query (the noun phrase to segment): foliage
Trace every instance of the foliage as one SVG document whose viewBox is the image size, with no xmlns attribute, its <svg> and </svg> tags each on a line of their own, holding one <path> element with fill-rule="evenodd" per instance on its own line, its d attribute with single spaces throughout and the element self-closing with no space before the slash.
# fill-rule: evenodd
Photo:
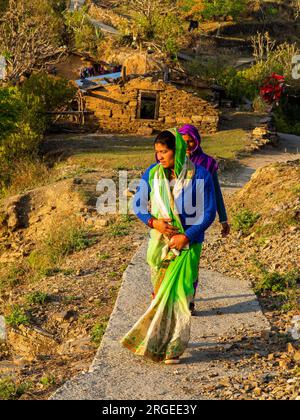
<svg viewBox="0 0 300 420">
<path fill-rule="evenodd" d="M 31 386 L 29 383 L 25 383 L 18 385 L 10 378 L 2 378 L 4 379 L 0 379 L 0 400 L 16 400 L 20 398 L 30 387 Z"/>
<path fill-rule="evenodd" d="M 299 82 L 292 79 L 292 58 L 299 53 L 295 44 L 282 43 L 273 50 L 270 51 L 267 58 L 259 60 L 256 64 L 247 69 L 240 71 L 236 71 L 235 69 L 229 68 L 222 72 L 217 79 L 219 84 L 221 84 L 226 90 L 228 95 L 233 98 L 239 100 L 243 97 L 245 97 L 252 100 L 259 95 L 260 88 L 264 82 L 273 72 L 285 76 L 287 83 L 294 89 L 299 89 Z"/>
<path fill-rule="evenodd" d="M 11 308 L 11 311 L 9 315 L 5 317 L 5 319 L 8 325 L 12 327 L 18 327 L 21 325 L 28 325 L 30 320 L 28 316 L 25 312 L 24 308 L 18 305 L 16 305 Z"/>
<path fill-rule="evenodd" d="M 131 21 L 128 22 L 128 27 L 123 29 L 124 35 L 123 40 L 126 36 L 129 41 L 133 41 L 139 46 L 148 47 L 157 51 L 162 52 L 170 56 L 176 55 L 180 47 L 180 38 L 183 32 L 182 21 L 178 12 L 178 8 L 175 1 L 169 0 L 128 0 L 127 3 L 131 11 Z"/>
<path fill-rule="evenodd" d="M 50 298 L 50 296 L 46 293 L 38 291 L 37 291 L 30 294 L 26 295 L 26 301 L 28 304 L 37 305 L 42 305 L 48 302 Z"/>
<path fill-rule="evenodd" d="M 235 213 L 233 217 L 233 228 L 238 231 L 242 231 L 242 232 L 245 236 L 248 235 L 250 230 L 254 225 L 260 217 L 260 215 L 253 212 L 247 209 L 245 209 Z"/>
<path fill-rule="evenodd" d="M 43 377 L 40 379 L 40 383 L 45 387 L 50 387 L 56 385 L 56 378 L 54 376 L 50 375 Z"/>
<path fill-rule="evenodd" d="M 277 272 L 270 272 L 266 271 L 263 273 L 261 281 L 258 284 L 255 289 L 256 293 L 260 294 L 264 292 L 268 292 L 269 291 L 275 293 L 284 292 L 288 289 L 294 289 L 297 285 L 300 280 L 300 272 L 297 270 L 293 270 L 285 274 L 281 274 Z"/>
<path fill-rule="evenodd" d="M 93 245 L 94 241 L 89 237 L 89 233 L 79 221 L 71 216 L 66 216 L 67 220 L 58 221 L 56 220 L 52 222 L 47 236 L 43 242 L 38 246 L 36 250 L 31 253 L 28 259 L 29 266 L 33 269 L 37 276 L 45 276 L 52 272 L 53 274 L 53 267 L 60 263 L 63 257 L 85 249 Z"/>
<path fill-rule="evenodd" d="M 4 265 L 2 266 L 0 272 L 0 290 L 3 289 L 12 288 L 18 285 L 22 282 L 23 277 L 26 272 L 26 268 L 22 263 L 18 263 L 20 264 Z"/>
<path fill-rule="evenodd" d="M 229 16 L 234 18 L 238 17 L 241 13 L 245 11 L 247 6 L 248 0 L 204 0 L 203 9 L 202 15 L 207 19 L 217 18 L 217 20 L 224 19 Z"/>
<path fill-rule="evenodd" d="M 106 330 L 107 326 L 107 322 L 103 322 L 95 324 L 91 332 L 91 341 L 97 345 L 100 345 L 102 338 Z"/>
<path fill-rule="evenodd" d="M 75 11 L 66 11 L 64 14 L 65 22 L 69 36 L 69 42 L 71 48 L 75 48 L 77 51 L 90 53 L 93 56 L 97 57 L 99 48 L 104 38 L 102 33 L 100 29 L 96 28 L 90 21 L 87 12 L 87 8 L 83 7 L 82 9 Z"/>
<path fill-rule="evenodd" d="M 286 106 L 285 109 L 281 104 L 280 106 L 274 109 L 274 119 L 276 128 L 278 132 L 289 133 L 289 134 L 300 135 L 300 126 L 299 113 L 298 116 L 298 121 L 294 120 L 289 112 L 290 106 Z M 299 107 L 296 107 L 298 111 L 299 111 Z"/>
<path fill-rule="evenodd" d="M 37 74 L 33 74 L 28 80 L 26 80 L 22 86 L 22 94 L 26 97 L 28 97 L 30 93 L 39 98 L 42 109 L 49 111 L 54 111 L 59 107 L 63 106 L 73 99 L 77 91 L 75 86 L 71 85 L 67 79 L 61 78 L 55 78 L 50 76 L 43 72 Z"/>
<path fill-rule="evenodd" d="M 56 79 L 43 73 L 33 75 L 20 87 L 0 87 L 0 191 L 5 189 L 11 180 L 15 170 L 15 163 L 24 159 L 32 159 L 36 157 L 39 145 L 42 139 L 45 130 L 50 120 L 44 113 L 46 111 L 52 111 L 68 102 L 74 96 L 76 91 L 66 80 L 60 79 Z"/>
<path fill-rule="evenodd" d="M 202 14 L 204 7 L 203 0 L 179 0 L 178 2 L 178 6 L 182 14 L 185 18 L 189 18 L 195 20 L 199 20 L 202 18 Z"/>
<path fill-rule="evenodd" d="M 20 80 L 21 77 L 29 75 L 35 70 L 43 69 L 52 64 L 55 64 L 65 52 L 66 48 L 62 44 L 63 28 L 64 30 L 63 21 L 53 9 L 47 0 L 9 0 L 9 5 L 3 16 L 2 22 L 0 25 L 0 55 L 4 55 L 7 61 L 7 78 L 9 81 L 14 80 Z"/>
<path fill-rule="evenodd" d="M 10 0 L 0 0 L 0 15 L 5 12 L 8 6 L 8 1 Z"/>
</svg>

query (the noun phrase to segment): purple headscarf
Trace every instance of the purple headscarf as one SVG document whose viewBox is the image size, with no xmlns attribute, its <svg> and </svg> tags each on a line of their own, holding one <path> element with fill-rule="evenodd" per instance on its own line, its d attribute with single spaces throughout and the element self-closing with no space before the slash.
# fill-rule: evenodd
<svg viewBox="0 0 300 420">
<path fill-rule="evenodd" d="M 187 124 L 178 130 L 181 135 L 188 135 L 196 142 L 196 147 L 192 151 L 190 157 L 191 161 L 195 164 L 203 167 L 207 170 L 213 175 L 219 168 L 217 161 L 212 157 L 204 153 L 201 147 L 201 137 L 198 130 L 195 126 Z"/>
</svg>

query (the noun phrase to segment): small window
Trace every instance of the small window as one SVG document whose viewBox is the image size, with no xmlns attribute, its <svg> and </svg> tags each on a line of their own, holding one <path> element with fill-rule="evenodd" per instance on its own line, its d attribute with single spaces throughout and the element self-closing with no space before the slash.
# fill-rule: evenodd
<svg viewBox="0 0 300 420">
<path fill-rule="evenodd" d="M 140 119 L 153 120 L 158 118 L 158 112 L 159 96 L 158 92 L 140 92 L 139 99 L 138 116 L 137 114 L 138 119 Z"/>
</svg>

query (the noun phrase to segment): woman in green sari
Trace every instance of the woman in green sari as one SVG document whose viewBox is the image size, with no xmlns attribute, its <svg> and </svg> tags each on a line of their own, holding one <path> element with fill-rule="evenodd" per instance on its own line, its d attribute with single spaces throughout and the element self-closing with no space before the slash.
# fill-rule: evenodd
<svg viewBox="0 0 300 420">
<path fill-rule="evenodd" d="M 191 317 L 189 306 L 194 294 L 194 283 L 198 276 L 199 264 L 205 230 L 212 224 L 216 216 L 216 203 L 213 182 L 210 173 L 202 167 L 194 165 L 187 157 L 187 144 L 175 128 L 161 133 L 155 141 L 155 150 L 158 163 L 150 166 L 143 176 L 134 199 L 134 210 L 136 215 L 151 228 L 147 257 L 147 261 L 151 269 L 151 278 L 154 290 L 152 303 L 146 312 L 121 341 L 122 345 L 136 354 L 157 362 L 163 361 L 167 364 L 176 364 L 180 362 L 179 358 L 187 348 L 190 337 Z M 151 212 L 147 209 L 150 200 Z"/>
</svg>

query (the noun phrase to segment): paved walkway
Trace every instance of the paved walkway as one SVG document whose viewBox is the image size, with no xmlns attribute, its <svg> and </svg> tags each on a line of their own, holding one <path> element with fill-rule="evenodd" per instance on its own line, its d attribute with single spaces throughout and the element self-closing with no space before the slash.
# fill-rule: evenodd
<svg viewBox="0 0 300 420">
<path fill-rule="evenodd" d="M 149 297 L 151 292 L 149 271 L 145 262 L 147 242 L 145 242 L 136 254 L 124 275 L 124 281 L 107 329 L 96 357 L 89 373 L 84 374 L 68 382 L 52 396 L 52 400 L 104 400 L 147 399 L 162 400 L 203 399 L 199 378 L 208 375 L 230 376 L 230 371 L 225 371 L 221 362 L 225 349 L 221 341 L 223 337 L 233 336 L 240 329 L 262 332 L 269 329 L 269 325 L 262 313 L 255 295 L 247 282 L 229 278 L 217 273 L 201 270 L 202 283 L 197 301 L 198 316 L 192 319 L 192 332 L 190 345 L 182 359 L 183 363 L 175 367 L 152 363 L 134 355 L 121 347 L 118 341 L 132 326 L 145 311 L 150 303 Z M 190 386 L 193 381 L 197 383 L 198 387 Z"/>
</svg>

